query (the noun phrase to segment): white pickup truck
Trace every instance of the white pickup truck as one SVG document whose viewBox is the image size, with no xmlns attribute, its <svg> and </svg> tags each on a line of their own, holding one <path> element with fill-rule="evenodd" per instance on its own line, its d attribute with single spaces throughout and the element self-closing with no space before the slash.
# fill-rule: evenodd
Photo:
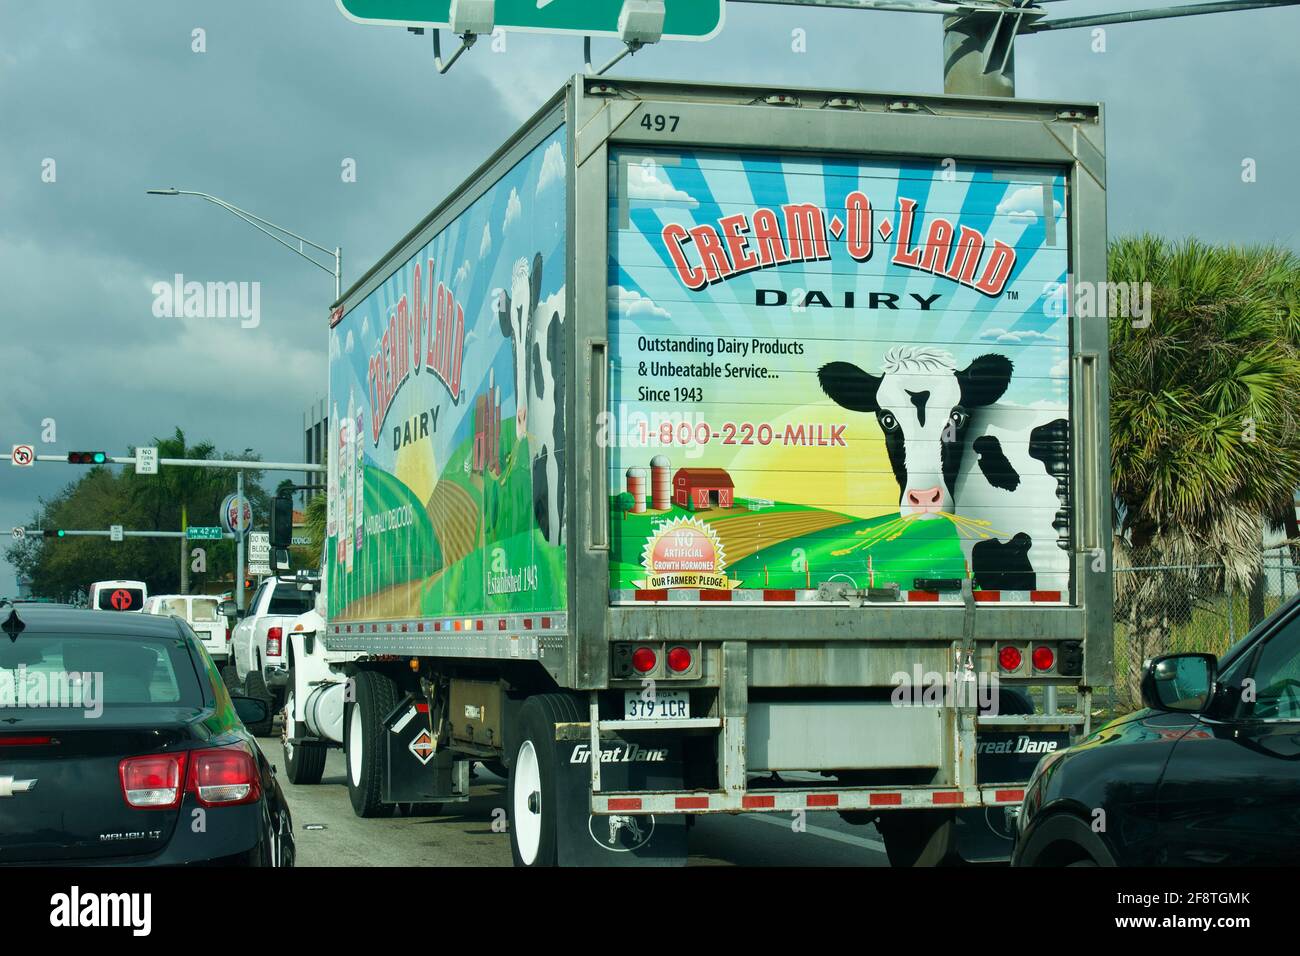
<svg viewBox="0 0 1300 956">
<path fill-rule="evenodd" d="M 245 617 L 239 621 L 232 634 L 231 649 L 234 662 L 234 675 L 227 675 L 228 682 L 233 679 L 246 695 L 267 701 L 273 714 L 282 707 L 288 672 L 286 637 L 295 618 L 313 608 L 314 593 L 300 591 L 294 581 L 268 578 L 259 588 L 251 600 Z M 269 715 L 265 723 L 248 727 L 256 736 L 267 736 L 272 729 Z"/>
</svg>

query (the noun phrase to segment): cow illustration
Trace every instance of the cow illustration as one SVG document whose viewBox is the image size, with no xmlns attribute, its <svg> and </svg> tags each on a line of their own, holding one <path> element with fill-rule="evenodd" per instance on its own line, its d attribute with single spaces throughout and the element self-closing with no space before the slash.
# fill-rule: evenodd
<svg viewBox="0 0 1300 956">
<path fill-rule="evenodd" d="M 532 472 L 534 518 L 548 544 L 563 545 L 565 477 L 563 468 L 565 395 L 563 329 L 565 310 L 565 287 L 539 300 L 543 261 L 539 252 L 530 263 L 523 257 L 513 267 L 510 287 L 499 295 L 498 312 L 502 333 L 512 342 L 516 408 L 515 431 L 518 442 L 527 442 Z"/>
<path fill-rule="evenodd" d="M 965 369 L 957 369 L 950 353 L 930 347 L 898 346 L 885 353 L 881 374 L 872 374 L 848 362 L 831 362 L 818 371 L 821 388 L 834 402 L 852 411 L 874 414 L 882 431 L 891 467 L 899 487 L 899 511 L 902 516 L 928 521 L 946 514 L 971 519 L 978 524 L 957 524 L 967 564 L 978 587 L 990 590 L 1065 590 L 1068 574 L 1068 422 L 1053 411 L 999 404 L 1010 382 L 1014 364 L 1004 355 L 993 353 L 977 356 Z"/>
</svg>

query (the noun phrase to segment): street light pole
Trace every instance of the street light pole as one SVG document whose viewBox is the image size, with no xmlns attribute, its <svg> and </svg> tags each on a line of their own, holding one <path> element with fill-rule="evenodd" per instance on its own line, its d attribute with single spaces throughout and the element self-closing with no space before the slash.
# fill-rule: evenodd
<svg viewBox="0 0 1300 956">
<path fill-rule="evenodd" d="M 194 196 L 216 204 L 273 239 L 319 268 L 333 275 L 335 286 L 335 303 L 341 298 L 341 247 L 337 246 L 332 250 L 217 197 L 206 193 L 169 187 L 164 189 L 146 189 L 147 195 L 172 196 Z M 306 253 L 306 245 L 333 258 L 332 266 Z M 296 241 L 297 245 L 285 240 L 286 236 Z"/>
</svg>

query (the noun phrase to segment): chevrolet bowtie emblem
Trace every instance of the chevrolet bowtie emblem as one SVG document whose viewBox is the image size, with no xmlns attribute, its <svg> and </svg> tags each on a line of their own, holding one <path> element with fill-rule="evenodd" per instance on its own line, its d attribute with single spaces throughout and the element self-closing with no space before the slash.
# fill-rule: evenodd
<svg viewBox="0 0 1300 956">
<path fill-rule="evenodd" d="M 16 793 L 28 792 L 34 789 L 37 779 L 26 779 L 24 780 L 16 779 L 12 776 L 0 776 L 0 798 L 13 796 Z"/>
</svg>

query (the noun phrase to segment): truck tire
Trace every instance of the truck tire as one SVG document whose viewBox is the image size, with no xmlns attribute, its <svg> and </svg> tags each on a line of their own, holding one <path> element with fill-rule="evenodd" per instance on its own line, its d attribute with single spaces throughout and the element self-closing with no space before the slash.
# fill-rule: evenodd
<svg viewBox="0 0 1300 956">
<path fill-rule="evenodd" d="M 952 811 L 917 810 L 913 811 L 891 811 L 883 814 L 876 825 L 885 843 L 887 856 L 892 867 L 932 867 L 956 864 L 956 817 Z"/>
<path fill-rule="evenodd" d="M 255 669 L 249 672 L 244 683 L 245 696 L 262 700 L 268 707 L 268 717 L 263 721 L 255 724 L 247 725 L 247 729 L 256 737 L 266 737 L 271 735 L 274 713 L 272 706 L 272 698 L 260 671 Z"/>
<path fill-rule="evenodd" d="M 524 867 L 547 867 L 556 865 L 558 856 L 557 821 L 563 814 L 581 812 L 585 817 L 589 808 L 561 805 L 555 738 L 555 724 L 563 722 L 578 722 L 582 719 L 577 701 L 566 694 L 543 694 L 529 698 L 519 710 L 515 750 L 510 766 L 508 797 L 511 849 L 514 865 Z"/>
<path fill-rule="evenodd" d="M 282 729 L 282 743 L 288 780 L 295 785 L 315 785 L 321 782 L 327 755 L 327 746 L 317 742 L 290 742 L 299 732 L 299 727 L 292 718 L 294 699 L 295 675 L 292 667 L 288 675 Z"/>
<path fill-rule="evenodd" d="M 227 664 L 221 668 L 220 673 L 224 684 L 228 692 L 232 695 L 243 695 L 243 684 L 239 679 L 235 667 L 231 664 Z"/>
<path fill-rule="evenodd" d="M 385 741 L 382 720 L 397 706 L 398 692 L 395 682 L 386 675 L 363 669 L 355 677 L 355 701 L 346 705 L 344 719 L 344 745 L 347 786 L 354 813 L 362 818 L 387 817 L 393 813 L 394 806 L 381 801 Z"/>
</svg>

